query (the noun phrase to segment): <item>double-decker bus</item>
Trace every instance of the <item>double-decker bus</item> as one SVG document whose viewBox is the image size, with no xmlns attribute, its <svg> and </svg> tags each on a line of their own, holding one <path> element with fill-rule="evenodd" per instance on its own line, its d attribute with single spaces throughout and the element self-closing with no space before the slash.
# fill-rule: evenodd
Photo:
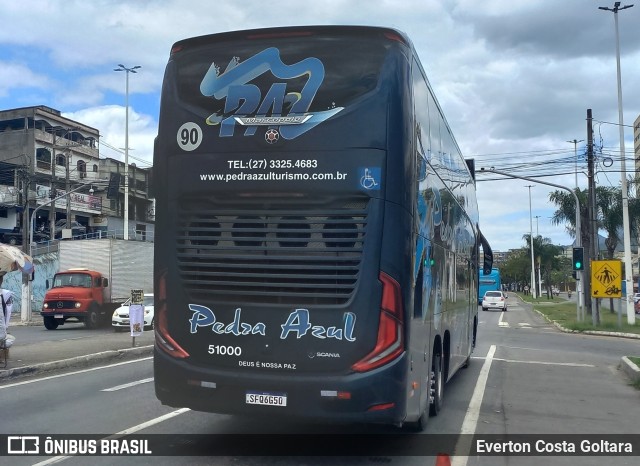
<svg viewBox="0 0 640 466">
<path fill-rule="evenodd" d="M 164 77 L 154 160 L 154 180 L 156 196 L 155 283 L 156 337 L 154 363 L 156 396 L 166 405 L 216 413 L 297 416 L 315 419 L 407 425 L 419 429 L 442 407 L 445 382 L 470 361 L 477 328 L 478 215 L 474 180 L 436 100 L 412 44 L 402 32 L 386 28 L 321 26 L 276 28 L 223 33 L 187 39 L 174 43 Z"/>
</svg>

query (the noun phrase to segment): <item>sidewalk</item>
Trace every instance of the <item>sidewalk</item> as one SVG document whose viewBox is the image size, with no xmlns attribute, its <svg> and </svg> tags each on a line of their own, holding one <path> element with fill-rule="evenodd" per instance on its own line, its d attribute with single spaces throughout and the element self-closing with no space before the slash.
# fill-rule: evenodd
<svg viewBox="0 0 640 466">
<path fill-rule="evenodd" d="M 135 347 L 129 332 L 115 332 L 110 328 L 106 328 L 95 330 L 95 338 L 88 332 L 77 333 L 74 329 L 82 327 L 82 324 L 69 324 L 52 331 L 44 330 L 41 320 L 35 319 L 27 325 L 19 323 L 12 324 L 8 332 L 16 338 L 15 344 L 9 349 L 8 363 L 6 369 L 0 363 L 0 382 L 20 376 L 39 374 L 44 372 L 69 368 L 81 368 L 99 364 L 107 364 L 137 358 L 153 356 L 154 331 L 146 331 L 139 337 L 135 337 Z M 45 334 L 40 335 L 40 341 L 29 342 L 25 335 L 37 325 L 42 325 L 43 332 L 66 332 L 63 339 L 47 339 Z"/>
</svg>

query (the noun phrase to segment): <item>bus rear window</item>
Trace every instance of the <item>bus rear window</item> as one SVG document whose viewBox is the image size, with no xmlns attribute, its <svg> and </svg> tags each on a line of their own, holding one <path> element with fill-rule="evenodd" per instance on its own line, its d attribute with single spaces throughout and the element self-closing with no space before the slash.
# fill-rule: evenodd
<svg viewBox="0 0 640 466">
<path fill-rule="evenodd" d="M 376 88 L 388 49 L 395 45 L 389 41 L 353 38 L 347 41 L 342 38 L 325 37 L 309 39 L 302 37 L 293 38 L 276 38 L 266 41 L 239 40 L 231 42 L 214 42 L 203 47 L 183 50 L 171 57 L 177 65 L 177 90 L 180 101 L 210 111 L 215 98 L 202 95 L 200 85 L 211 66 L 215 66 L 220 76 L 230 65 L 239 64 L 272 47 L 278 50 L 280 59 L 285 66 L 294 65 L 310 57 L 320 60 L 324 68 L 324 79 L 314 98 L 310 111 L 323 111 L 339 105 L 344 107 L 350 102 Z M 265 64 L 265 72 L 245 84 L 257 86 L 263 94 L 278 80 L 268 68 L 269 64 Z M 300 92 L 310 79 L 310 73 L 303 72 L 298 77 L 286 80 L 287 84 L 286 93 Z"/>
</svg>

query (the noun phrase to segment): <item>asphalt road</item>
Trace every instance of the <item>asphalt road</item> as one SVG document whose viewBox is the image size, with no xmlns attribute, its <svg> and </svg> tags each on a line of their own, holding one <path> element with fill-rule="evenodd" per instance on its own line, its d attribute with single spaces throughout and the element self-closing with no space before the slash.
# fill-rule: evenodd
<svg viewBox="0 0 640 466">
<path fill-rule="evenodd" d="M 17 339 L 11 348 L 7 369 L 0 368 L 0 381 L 28 375 L 33 376 L 53 371 L 68 370 L 97 363 L 103 363 L 151 354 L 154 336 L 152 331 L 146 331 L 134 340 L 128 332 L 115 332 L 110 326 L 89 331 L 83 324 L 68 322 L 54 330 L 47 330 L 42 324 L 24 326 L 14 325 L 9 328 L 9 332 Z"/>
<path fill-rule="evenodd" d="M 543 437 L 550 434 L 559 441 L 573 434 L 592 435 L 595 439 L 610 433 L 617 437 L 640 432 L 638 417 L 640 391 L 631 386 L 619 366 L 621 355 L 639 354 L 639 340 L 562 333 L 517 301 L 516 297 L 509 297 L 509 312 L 481 312 L 478 344 L 469 368 L 458 373 L 445 387 L 445 405 L 439 416 L 431 418 L 423 437 L 425 443 L 443 440 L 442 433 L 457 436 L 462 432 L 503 435 L 526 434 Z M 0 433 L 23 434 L 97 434 L 104 436 L 130 431 L 140 434 L 165 434 L 169 438 L 184 434 L 310 434 L 322 441 L 330 434 L 370 433 L 371 449 L 397 432 L 392 428 L 352 426 L 328 426 L 274 419 L 252 419 L 179 410 L 160 405 L 154 395 L 152 359 L 148 357 L 64 372 L 52 371 L 36 376 L 0 380 L 0 395 L 3 412 Z M 177 464 L 252 465 L 290 464 L 327 465 L 355 464 L 446 465 L 445 459 L 428 456 L 404 456 L 402 451 L 377 456 L 299 457 L 277 456 L 218 456 L 214 448 L 198 443 L 198 437 L 176 437 L 205 456 L 171 457 L 91 457 L 91 464 Z M 584 456 L 473 456 L 452 458 L 455 466 L 602 465 L 637 465 L 640 461 L 637 456 L 618 457 Z M 102 340 L 126 345 L 132 338 L 125 334 L 79 329 L 43 331 L 45 336 L 36 328 L 25 328 L 18 340 L 33 348 L 44 345 L 75 345 L 83 351 L 100 346 Z M 87 464 L 87 457 L 11 457 L 11 464 Z M 40 340 L 32 344 L 26 343 L 32 337 Z M 150 332 L 143 337 L 152 339 Z"/>
</svg>

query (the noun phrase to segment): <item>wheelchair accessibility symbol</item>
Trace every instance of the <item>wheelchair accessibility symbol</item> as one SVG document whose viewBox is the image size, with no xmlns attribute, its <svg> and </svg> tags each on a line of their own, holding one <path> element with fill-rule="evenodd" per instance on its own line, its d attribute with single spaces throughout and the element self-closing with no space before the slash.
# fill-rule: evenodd
<svg viewBox="0 0 640 466">
<path fill-rule="evenodd" d="M 367 167 L 359 169 L 360 181 L 360 186 L 366 190 L 380 190 L 381 173 L 381 169 L 377 167 L 372 168 Z"/>
</svg>

